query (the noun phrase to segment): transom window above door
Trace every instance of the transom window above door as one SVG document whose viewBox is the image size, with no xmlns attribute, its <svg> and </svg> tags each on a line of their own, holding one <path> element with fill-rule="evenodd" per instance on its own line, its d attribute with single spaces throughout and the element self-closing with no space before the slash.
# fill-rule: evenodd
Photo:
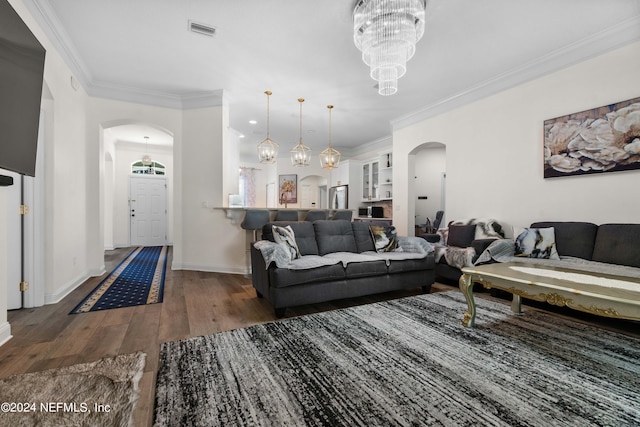
<svg viewBox="0 0 640 427">
<path fill-rule="evenodd" d="M 138 174 L 161 175 L 165 175 L 165 165 L 159 162 L 153 161 L 148 165 L 144 165 L 142 160 L 139 160 L 131 164 L 131 170 L 132 174 Z"/>
</svg>

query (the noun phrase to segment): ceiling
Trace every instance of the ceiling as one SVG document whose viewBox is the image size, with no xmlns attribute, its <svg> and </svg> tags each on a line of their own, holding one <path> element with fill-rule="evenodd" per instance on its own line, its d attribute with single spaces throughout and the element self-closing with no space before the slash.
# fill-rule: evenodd
<svg viewBox="0 0 640 427">
<path fill-rule="evenodd" d="M 380 97 L 353 41 L 352 11 L 354 0 L 51 0 L 23 0 L 72 66 L 73 73 L 91 95 L 184 108 L 202 102 L 228 102 L 231 129 L 244 136 L 240 144 L 255 155 L 255 147 L 266 135 L 266 90 L 272 90 L 270 114 L 271 138 L 280 143 L 281 157 L 299 141 L 299 98 L 303 97 L 303 142 L 318 153 L 327 146 L 328 133 L 328 104 L 333 104 L 333 145 L 347 153 L 358 153 L 358 147 L 373 147 L 381 141 L 389 144 L 393 125 L 410 123 L 602 53 L 640 39 L 640 0 L 427 0 L 425 34 L 399 83 L 397 95 Z M 189 20 L 215 27 L 217 32 L 213 38 L 188 31 Z"/>
</svg>

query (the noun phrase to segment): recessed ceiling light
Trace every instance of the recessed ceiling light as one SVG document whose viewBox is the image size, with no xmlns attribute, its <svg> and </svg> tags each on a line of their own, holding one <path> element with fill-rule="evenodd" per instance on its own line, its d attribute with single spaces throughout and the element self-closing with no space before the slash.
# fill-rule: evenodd
<svg viewBox="0 0 640 427">
<path fill-rule="evenodd" d="M 255 120 L 250 120 L 249 123 L 253 125 L 257 124 L 257 121 Z"/>
<path fill-rule="evenodd" d="M 240 134 L 239 137 L 240 138 L 245 138 L 245 135 L 244 134 Z"/>
</svg>

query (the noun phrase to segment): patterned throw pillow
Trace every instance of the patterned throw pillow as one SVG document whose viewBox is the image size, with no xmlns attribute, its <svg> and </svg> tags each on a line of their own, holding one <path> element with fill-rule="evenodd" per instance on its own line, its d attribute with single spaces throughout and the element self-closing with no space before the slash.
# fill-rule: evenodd
<svg viewBox="0 0 640 427">
<path fill-rule="evenodd" d="M 398 245 L 397 234 L 394 226 L 387 226 L 371 225 L 370 229 L 374 244 L 377 252 L 399 252 L 403 249 Z"/>
<path fill-rule="evenodd" d="M 515 240 L 515 256 L 533 258 L 556 259 L 560 259 L 556 248 L 555 239 L 555 231 L 553 227 L 547 228 L 527 228 L 519 234 Z"/>
<path fill-rule="evenodd" d="M 297 259 L 301 257 L 297 244 L 295 240 L 295 236 L 291 226 L 282 227 L 273 225 L 272 229 L 274 241 L 284 247 L 289 254 L 291 259 Z"/>
</svg>

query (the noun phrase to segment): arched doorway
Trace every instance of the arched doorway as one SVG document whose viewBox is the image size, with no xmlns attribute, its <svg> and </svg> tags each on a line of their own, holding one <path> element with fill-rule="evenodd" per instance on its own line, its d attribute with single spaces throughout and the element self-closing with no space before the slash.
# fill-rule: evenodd
<svg viewBox="0 0 640 427">
<path fill-rule="evenodd" d="M 414 179 L 410 181 L 409 187 L 409 193 L 412 197 L 414 201 L 414 213 L 416 232 L 419 233 L 418 227 L 423 228 L 428 219 L 432 222 L 438 210 L 442 210 L 446 213 L 446 145 L 439 142 L 428 142 L 421 145 L 412 150 L 409 154 L 412 158 L 412 162 L 414 167 Z M 444 217 L 442 223 L 446 225 L 446 220 Z"/>
<path fill-rule="evenodd" d="M 309 175 L 300 179 L 299 185 L 300 205 L 301 208 L 327 208 L 327 178 L 319 175 Z"/>
<path fill-rule="evenodd" d="M 165 207 L 166 215 L 163 233 L 166 243 L 172 243 L 173 229 L 173 136 L 172 132 L 153 124 L 136 122 L 128 120 L 121 120 L 102 125 L 102 137 L 104 153 L 104 172 L 101 183 L 103 191 L 102 201 L 104 224 L 104 249 L 111 249 L 130 246 L 132 242 L 131 234 L 132 230 L 132 214 L 131 177 L 148 177 L 152 175 L 139 173 L 144 170 L 149 171 L 148 167 L 141 168 L 134 166 L 146 164 L 150 157 L 154 177 L 162 177 L 163 186 L 166 190 Z"/>
</svg>

